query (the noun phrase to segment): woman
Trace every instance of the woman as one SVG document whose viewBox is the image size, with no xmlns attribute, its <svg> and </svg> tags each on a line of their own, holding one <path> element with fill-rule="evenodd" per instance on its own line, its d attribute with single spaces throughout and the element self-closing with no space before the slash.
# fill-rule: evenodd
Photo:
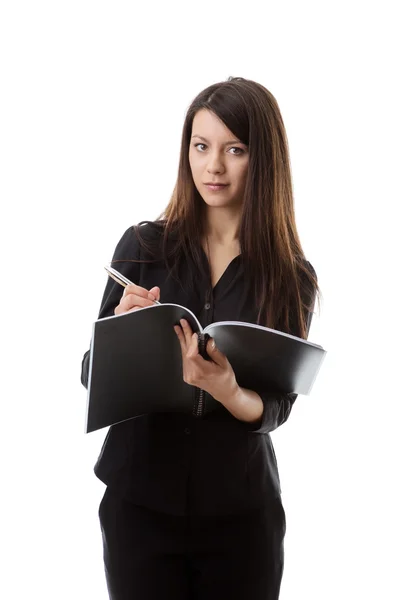
<svg viewBox="0 0 400 600">
<path fill-rule="evenodd" d="M 283 571 L 283 541 L 286 528 L 277 465 L 269 433 L 287 421 L 297 394 L 260 393 L 239 387 L 228 359 L 208 340 L 209 362 L 198 354 L 197 337 L 184 320 L 175 329 L 182 352 L 183 379 L 218 400 L 220 409 L 203 418 L 178 414 L 151 414 L 111 426 L 95 467 L 95 473 L 107 486 L 99 510 L 104 547 L 104 561 L 109 594 L 113 600 L 183 599 L 277 600 Z M 135 283 L 123 292 L 116 282 L 108 279 L 98 318 L 117 315 L 153 304 L 154 299 L 181 304 L 192 310 L 203 326 L 215 321 L 232 320 L 256 323 L 307 338 L 318 288 L 315 270 L 304 257 L 295 224 L 288 148 L 284 126 L 275 97 L 260 84 L 240 78 L 232 78 L 203 90 L 191 104 L 184 122 L 178 177 L 173 196 L 164 213 L 155 221 L 128 228 L 118 243 L 113 258 L 114 266 Z M 90 351 L 85 354 L 82 366 L 82 382 L 86 387 Z"/>
</svg>

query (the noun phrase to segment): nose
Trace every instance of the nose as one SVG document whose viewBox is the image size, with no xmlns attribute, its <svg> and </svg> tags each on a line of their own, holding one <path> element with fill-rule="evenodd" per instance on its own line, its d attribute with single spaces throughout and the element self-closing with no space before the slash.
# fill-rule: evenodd
<svg viewBox="0 0 400 600">
<path fill-rule="evenodd" d="M 211 153 L 210 158 L 207 167 L 207 172 L 212 173 L 221 173 L 225 171 L 225 167 L 223 162 L 219 153 L 216 152 L 212 154 Z"/>
</svg>

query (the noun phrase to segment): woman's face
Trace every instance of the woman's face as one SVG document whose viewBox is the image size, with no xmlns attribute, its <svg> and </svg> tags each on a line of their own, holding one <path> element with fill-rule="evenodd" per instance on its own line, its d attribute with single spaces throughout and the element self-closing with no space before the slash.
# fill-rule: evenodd
<svg viewBox="0 0 400 600">
<path fill-rule="evenodd" d="M 234 207 L 242 204 L 247 176 L 249 155 L 247 146 L 241 142 L 237 138 L 214 113 L 206 109 L 201 109 L 196 114 L 193 121 L 192 132 L 189 149 L 189 161 L 194 182 L 199 193 L 207 205 L 215 207 Z M 222 187 L 212 188 L 208 184 L 226 184 Z"/>
</svg>

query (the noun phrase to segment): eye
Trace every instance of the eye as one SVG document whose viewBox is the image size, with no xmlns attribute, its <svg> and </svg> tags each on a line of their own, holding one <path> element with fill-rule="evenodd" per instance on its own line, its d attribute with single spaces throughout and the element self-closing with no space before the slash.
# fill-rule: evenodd
<svg viewBox="0 0 400 600">
<path fill-rule="evenodd" d="M 241 148 L 237 147 L 232 147 L 228 150 L 230 151 L 233 150 L 236 152 L 230 153 L 238 156 L 244 154 L 245 152 L 246 151 Z M 193 146 L 201 152 L 204 152 L 205 150 L 200 148 L 200 146 L 207 148 L 206 144 L 202 143 L 197 143 Z"/>
<path fill-rule="evenodd" d="M 236 150 L 240 151 L 238 153 L 236 152 L 233 154 L 238 155 L 245 153 L 244 152 L 244 150 L 238 147 L 233 147 L 229 149 L 232 150 Z"/>
</svg>

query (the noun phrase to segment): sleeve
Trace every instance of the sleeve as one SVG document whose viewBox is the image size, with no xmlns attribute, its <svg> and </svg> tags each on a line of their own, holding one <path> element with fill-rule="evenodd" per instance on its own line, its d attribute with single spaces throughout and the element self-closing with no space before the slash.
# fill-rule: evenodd
<svg viewBox="0 0 400 600">
<path fill-rule="evenodd" d="M 115 249 L 113 256 L 113 260 L 126 260 L 127 262 L 117 263 L 116 267 L 118 271 L 135 283 L 139 283 L 140 273 L 140 263 L 129 262 L 130 259 L 140 259 L 140 254 L 139 243 L 132 226 L 122 236 Z M 119 303 L 123 293 L 123 289 L 120 284 L 116 283 L 112 278 L 108 277 L 103 296 L 98 317 L 100 319 L 114 315 L 114 310 Z M 88 384 L 88 379 L 90 359 L 90 349 L 84 354 L 81 366 L 81 382 L 83 386 L 87 388 Z"/>
<path fill-rule="evenodd" d="M 287 421 L 291 412 L 294 403 L 298 395 L 294 393 L 285 394 L 266 392 L 258 392 L 263 402 L 264 407 L 263 414 L 257 422 L 253 423 L 245 423 L 247 430 L 251 432 L 263 434 L 271 432 Z M 315 305 L 315 292 L 314 292 L 312 305 L 310 302 L 311 297 L 309 293 L 306 294 L 306 301 L 314 308 L 308 314 L 306 319 L 307 325 L 306 340 L 308 337 L 313 316 L 313 312 Z M 312 265 L 308 262 L 309 268 L 316 278 L 316 273 Z"/>
</svg>

